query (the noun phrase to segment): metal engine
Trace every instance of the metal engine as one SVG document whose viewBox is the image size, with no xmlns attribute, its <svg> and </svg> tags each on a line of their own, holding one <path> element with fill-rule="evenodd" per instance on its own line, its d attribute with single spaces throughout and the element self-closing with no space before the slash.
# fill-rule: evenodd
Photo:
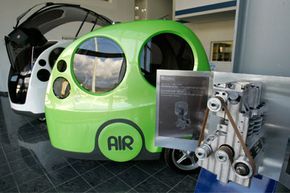
<svg viewBox="0 0 290 193">
<path fill-rule="evenodd" d="M 195 153 L 199 160 L 198 164 L 202 167 L 217 175 L 217 179 L 225 183 L 232 181 L 245 186 L 249 186 L 251 178 L 256 172 L 262 160 L 264 143 L 262 127 L 264 110 L 264 105 L 261 101 L 262 84 L 258 82 L 231 82 L 224 84 L 215 84 L 213 90 L 213 97 L 208 100 L 207 104 L 210 114 L 210 119 L 216 119 L 218 124 L 216 126 L 213 132 L 209 130 L 208 134 L 204 133 L 205 137 L 196 150 Z M 243 139 L 239 141 L 238 134 Z M 245 153 L 245 148 L 249 153 Z"/>
</svg>

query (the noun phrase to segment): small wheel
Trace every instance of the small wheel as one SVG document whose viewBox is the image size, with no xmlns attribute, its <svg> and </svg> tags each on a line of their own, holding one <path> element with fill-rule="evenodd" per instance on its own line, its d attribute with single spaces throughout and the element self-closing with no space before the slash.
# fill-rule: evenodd
<svg viewBox="0 0 290 193">
<path fill-rule="evenodd" d="M 199 167 L 197 163 L 198 159 L 195 155 L 195 153 L 194 152 L 178 150 L 174 149 L 165 149 L 164 156 L 166 162 L 170 168 L 180 173 L 186 174 L 195 173 L 199 172 Z"/>
</svg>

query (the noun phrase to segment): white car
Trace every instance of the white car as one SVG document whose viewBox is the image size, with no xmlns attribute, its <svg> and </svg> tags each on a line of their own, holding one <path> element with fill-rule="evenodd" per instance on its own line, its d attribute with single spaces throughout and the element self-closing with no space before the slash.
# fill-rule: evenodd
<svg viewBox="0 0 290 193">
<path fill-rule="evenodd" d="M 8 90 L 10 102 L 12 109 L 19 113 L 24 114 L 32 115 L 40 118 L 44 116 L 44 102 L 46 89 L 50 74 L 56 60 L 63 50 L 78 37 L 82 30 L 87 33 L 99 27 L 107 26 L 112 24 L 111 20 L 90 10 L 83 8 L 78 5 L 71 4 L 51 3 L 47 3 L 40 8 L 35 10 L 25 21 L 20 22 L 22 18 L 41 4 L 38 4 L 22 14 L 17 19 L 17 23 L 13 30 L 9 35 L 5 37 L 6 46 L 11 66 L 8 78 Z M 73 36 L 68 40 L 59 39 L 51 41 L 46 38 L 47 33 L 56 30 L 57 34 L 66 32 L 63 30 L 58 30 L 60 26 L 78 22 L 74 38 Z"/>
</svg>

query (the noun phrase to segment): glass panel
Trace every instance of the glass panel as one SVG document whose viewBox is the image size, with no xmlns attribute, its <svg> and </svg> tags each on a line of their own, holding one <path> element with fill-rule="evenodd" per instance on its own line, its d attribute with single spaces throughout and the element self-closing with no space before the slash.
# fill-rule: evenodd
<svg viewBox="0 0 290 193">
<path fill-rule="evenodd" d="M 212 42 L 211 47 L 212 56 L 211 60 L 213 61 L 230 62 L 231 62 L 232 52 L 232 41 L 224 41 L 220 42 Z"/>
<path fill-rule="evenodd" d="M 58 99 L 63 99 L 67 97 L 70 93 L 70 85 L 68 81 L 64 78 L 62 77 L 60 77 L 56 79 L 53 84 L 53 91 L 56 97 L 60 98 Z"/>
<path fill-rule="evenodd" d="M 87 90 L 97 93 L 108 91 L 113 89 L 120 83 L 123 78 L 125 70 L 125 57 L 120 47 L 113 41 L 109 39 L 105 38 L 91 38 L 80 45 L 74 57 L 74 71 L 76 78 L 82 87 L 83 87 Z"/>
<path fill-rule="evenodd" d="M 192 50 L 188 43 L 182 38 L 178 36 L 173 34 L 165 33 L 166 34 L 161 34 L 153 37 L 144 47 L 141 53 L 140 67 L 143 75 L 149 83 L 155 86 L 156 84 L 156 75 L 157 69 L 185 70 L 193 70 L 194 66 L 194 58 Z"/>
</svg>

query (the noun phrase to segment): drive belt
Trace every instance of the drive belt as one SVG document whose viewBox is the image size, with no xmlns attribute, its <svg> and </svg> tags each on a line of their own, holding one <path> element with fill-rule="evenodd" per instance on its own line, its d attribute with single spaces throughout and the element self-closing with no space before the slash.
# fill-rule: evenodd
<svg viewBox="0 0 290 193">
<path fill-rule="evenodd" d="M 216 96 L 216 98 L 217 98 L 221 101 L 222 107 L 224 110 L 231 124 L 238 139 L 240 143 L 245 154 L 249 161 L 249 163 L 253 169 L 253 174 L 255 174 L 256 167 L 255 164 L 254 160 L 241 134 L 230 112 L 227 107 L 227 106 L 222 97 Z M 206 125 L 208 118 L 209 113 L 209 109 L 207 108 L 205 112 L 205 116 L 201 127 L 200 135 L 198 143 L 198 145 L 199 147 L 204 138 L 204 134 Z"/>
</svg>

